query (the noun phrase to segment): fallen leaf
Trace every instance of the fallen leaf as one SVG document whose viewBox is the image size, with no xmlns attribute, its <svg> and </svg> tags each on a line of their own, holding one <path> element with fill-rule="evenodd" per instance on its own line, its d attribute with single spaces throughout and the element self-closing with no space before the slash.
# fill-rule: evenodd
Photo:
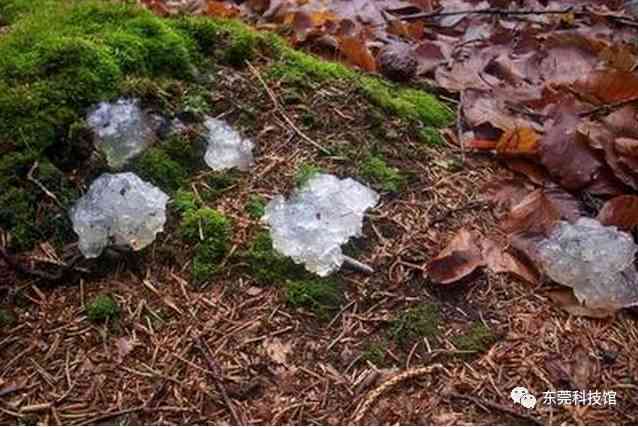
<svg viewBox="0 0 638 427">
<path fill-rule="evenodd" d="M 376 71 L 376 62 L 365 43 L 358 37 L 349 37 L 347 36 L 338 38 L 339 46 L 340 51 L 348 62 L 366 71 L 371 72 Z"/>
<path fill-rule="evenodd" d="M 563 288 L 549 291 L 546 293 L 550 300 L 560 308 L 572 315 L 581 317 L 600 318 L 606 318 L 614 315 L 615 311 L 606 310 L 601 308 L 592 308 L 582 305 L 575 296 L 571 288 Z"/>
<path fill-rule="evenodd" d="M 607 201 L 598 214 L 597 218 L 599 222 L 604 225 L 612 225 L 626 231 L 630 231 L 638 225 L 638 196 L 630 195 L 622 195 Z"/>
<path fill-rule="evenodd" d="M 512 156 L 534 156 L 538 153 L 539 141 L 539 136 L 533 129 L 524 127 L 520 128 L 509 129 L 505 131 L 497 143 L 496 148 L 497 153 L 501 155 Z"/>
<path fill-rule="evenodd" d="M 494 241 L 489 239 L 485 239 L 481 242 L 482 250 L 482 255 L 488 269 L 495 273 L 509 273 L 531 284 L 536 285 L 540 283 L 540 273 L 524 259 L 520 259 L 516 256 L 506 251 Z"/>
<path fill-rule="evenodd" d="M 603 165 L 590 146 L 586 137 L 576 129 L 580 119 L 574 114 L 560 114 L 554 124 L 550 126 L 548 130 L 541 139 L 540 148 L 540 162 L 558 181 L 566 190 L 579 190 L 590 184 Z"/>
<path fill-rule="evenodd" d="M 208 0 L 207 5 L 206 11 L 207 15 L 216 17 L 225 18 L 230 18 L 238 16 L 240 12 L 239 8 L 221 1 Z"/>
<path fill-rule="evenodd" d="M 429 278 L 435 283 L 442 284 L 449 284 L 457 281 L 471 274 L 475 269 L 484 264 L 480 249 L 476 243 L 477 237 L 475 234 L 465 229 L 460 229 L 447 246 L 441 253 L 428 264 L 427 269 Z"/>
<path fill-rule="evenodd" d="M 503 230 L 511 234 L 521 233 L 546 236 L 550 233 L 560 218 L 560 212 L 551 200 L 541 188 L 530 193 L 519 203 L 513 206 L 508 216 L 500 225 Z"/>
<path fill-rule="evenodd" d="M 590 99 L 597 101 L 604 104 L 613 103 L 638 98 L 638 76 L 635 72 L 615 70 L 597 70 L 591 72 L 581 79 L 574 83 L 574 90 L 578 93 L 584 95 L 588 95 Z"/>
</svg>

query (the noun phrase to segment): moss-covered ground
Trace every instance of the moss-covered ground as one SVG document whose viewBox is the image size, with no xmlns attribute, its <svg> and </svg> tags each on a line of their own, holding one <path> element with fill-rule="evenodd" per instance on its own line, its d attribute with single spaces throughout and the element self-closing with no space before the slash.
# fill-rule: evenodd
<svg viewBox="0 0 638 427">
<path fill-rule="evenodd" d="M 242 424 L 347 424 L 358 402 L 389 373 L 430 363 L 436 354 L 447 369 L 432 377 L 416 379 L 395 389 L 375 411 L 380 424 L 446 423 L 442 415 L 463 412 L 462 404 L 441 399 L 451 386 L 494 399 L 501 393 L 507 398 L 512 379 L 522 377 L 518 367 L 503 360 L 534 360 L 535 345 L 560 349 L 577 344 L 558 312 L 538 310 L 539 298 L 529 298 L 529 287 L 499 277 L 480 275 L 462 291 L 432 286 L 422 268 L 463 223 L 485 232 L 493 218 L 482 210 L 449 211 L 476 200 L 485 181 L 499 171 L 482 158 L 451 166 L 463 154 L 438 132 L 452 118 L 451 109 L 419 88 L 397 85 L 296 50 L 272 33 L 258 32 L 241 23 L 200 17 L 161 18 L 131 4 L 93 0 L 0 0 L 0 6 L 0 136 L 0 244 L 22 265 L 54 274 L 79 253 L 66 210 L 107 167 L 94 148 L 84 117 L 94 103 L 123 96 L 139 98 L 143 109 L 185 123 L 184 132 L 161 136 L 151 148 L 125 167 L 169 193 L 168 221 L 154 243 L 138 253 L 107 251 L 97 260 L 80 260 L 56 282 L 18 273 L 0 260 L 0 376 L 0 382 L 28 381 L 25 389 L 0 398 L 0 423 L 228 424 L 234 421 L 218 392 L 196 338 L 204 340 Z M 345 268 L 328 278 L 318 278 L 276 251 L 261 218 L 274 195 L 287 195 L 319 171 L 353 178 L 374 187 L 381 195 L 380 205 L 368 213 L 361 236 L 347 244 L 345 252 L 375 268 L 371 276 Z M 255 143 L 255 165 L 248 171 L 213 172 L 202 163 L 202 121 L 205 115 L 222 117 Z M 607 327 L 591 329 L 592 340 L 613 351 L 618 330 Z M 503 417 L 477 411 L 458 423 L 499 423 Z M 301 136 L 273 106 L 272 94 L 289 120 L 306 136 Z M 463 350 L 475 352 L 471 358 L 445 357 Z M 616 367 L 624 373 L 630 364 L 622 355 Z M 29 412 L 35 405 L 52 402 L 40 412 Z M 537 338 L 522 346 L 521 336 Z M 570 423 L 562 414 L 552 421 Z M 504 325 L 512 325 L 502 340 Z M 308 139 L 325 148 L 319 151 Z"/>
</svg>

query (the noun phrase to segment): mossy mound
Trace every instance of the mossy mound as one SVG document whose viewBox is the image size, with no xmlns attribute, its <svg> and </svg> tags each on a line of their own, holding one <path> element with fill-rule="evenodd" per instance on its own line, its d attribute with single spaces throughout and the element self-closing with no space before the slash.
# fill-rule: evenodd
<svg viewBox="0 0 638 427">
<path fill-rule="evenodd" d="M 391 335 L 399 344 L 404 345 L 412 343 L 416 340 L 420 340 L 425 337 L 431 340 L 437 338 L 439 334 L 440 312 L 439 308 L 434 304 L 423 304 L 406 310 L 393 320 L 390 331 Z"/>
<path fill-rule="evenodd" d="M 343 299 L 343 292 L 338 282 L 332 279 L 320 279 L 315 278 L 303 280 L 287 281 L 285 285 L 286 293 L 286 300 L 289 306 L 300 308 L 301 307 L 306 308 L 313 312 L 322 320 L 326 320 L 339 309 Z"/>
<path fill-rule="evenodd" d="M 248 262 L 251 275 L 259 284 L 266 285 L 272 285 L 283 284 L 288 280 L 297 280 L 305 278 L 308 274 L 302 265 L 295 264 L 290 258 L 279 254 L 274 250 L 269 232 L 263 231 L 256 236 L 250 248 L 245 255 Z"/>
<path fill-rule="evenodd" d="M 98 295 L 92 302 L 87 305 L 86 310 L 88 319 L 93 322 L 97 322 L 115 319 L 115 318 L 119 317 L 120 309 L 117 303 L 108 295 Z"/>
<path fill-rule="evenodd" d="M 490 347 L 497 341 L 497 337 L 490 329 L 480 322 L 474 322 L 466 333 L 451 338 L 451 341 L 458 350 L 479 353 L 486 351 Z"/>
<path fill-rule="evenodd" d="M 218 269 L 218 264 L 228 252 L 230 239 L 232 230 L 230 221 L 224 215 L 213 209 L 205 207 L 197 209 L 189 209 L 184 212 L 180 227 L 180 234 L 185 241 L 194 245 L 194 254 L 192 260 L 192 278 L 195 283 L 202 283 L 209 279 Z"/>
</svg>

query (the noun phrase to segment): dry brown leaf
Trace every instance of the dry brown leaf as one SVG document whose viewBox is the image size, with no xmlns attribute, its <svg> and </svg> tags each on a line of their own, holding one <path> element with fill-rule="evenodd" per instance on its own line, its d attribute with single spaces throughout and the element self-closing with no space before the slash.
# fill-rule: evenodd
<svg viewBox="0 0 638 427">
<path fill-rule="evenodd" d="M 488 239 L 484 239 L 481 244 L 482 246 L 482 255 L 488 269 L 495 273 L 510 273 L 518 277 L 531 284 L 536 285 L 540 283 L 540 275 L 537 270 L 526 262 L 527 261 L 507 252 L 499 245 L 495 241 Z"/>
<path fill-rule="evenodd" d="M 616 226 L 620 229 L 627 231 L 631 230 L 638 225 L 638 196 L 630 195 L 624 195 L 613 198 L 605 203 L 605 204 L 598 214 L 597 218 L 599 222 L 604 225 L 611 225 Z"/>
<path fill-rule="evenodd" d="M 354 65 L 366 71 L 372 72 L 376 71 L 376 62 L 370 51 L 363 40 L 358 37 L 351 37 L 347 36 L 338 38 L 340 52 L 350 64 Z"/>
<path fill-rule="evenodd" d="M 590 308 L 581 304 L 580 303 L 575 296 L 571 288 L 562 288 L 560 289 L 553 290 L 546 292 L 549 299 L 560 308 L 572 315 L 581 317 L 600 318 L 605 318 L 613 316 L 616 312 L 598 308 Z"/>
<path fill-rule="evenodd" d="M 566 190 L 579 190 L 590 184 L 602 167 L 602 163 L 598 158 L 584 135 L 576 130 L 580 119 L 574 114 L 560 114 L 556 121 L 548 130 L 541 139 L 540 147 L 541 163 L 559 182 Z"/>
<path fill-rule="evenodd" d="M 501 228 L 508 233 L 521 233 L 547 236 L 558 222 L 560 218 L 560 212 L 543 190 L 539 189 L 530 193 L 519 203 L 513 206 L 508 216 L 501 224 Z"/>
<path fill-rule="evenodd" d="M 634 72 L 615 70 L 597 70 L 591 72 L 583 78 L 574 83 L 574 89 L 577 93 L 588 96 L 592 99 L 605 104 L 618 102 L 638 98 L 638 75 Z"/>
<path fill-rule="evenodd" d="M 239 8 L 233 5 L 228 4 L 222 1 L 208 0 L 207 5 L 206 14 L 210 16 L 218 17 L 223 18 L 230 18 L 238 16 L 240 12 Z"/>
<path fill-rule="evenodd" d="M 477 235 L 465 229 L 460 229 L 447 246 L 441 253 L 428 264 L 427 269 L 429 277 L 434 283 L 443 284 L 449 284 L 458 281 L 472 273 L 476 269 L 484 264 L 481 251 L 477 244 Z"/>
</svg>

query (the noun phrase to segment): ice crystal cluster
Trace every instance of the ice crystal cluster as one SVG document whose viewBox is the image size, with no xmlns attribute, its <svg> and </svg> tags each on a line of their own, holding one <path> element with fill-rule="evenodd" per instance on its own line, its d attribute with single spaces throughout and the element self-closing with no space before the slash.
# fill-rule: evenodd
<svg viewBox="0 0 638 427">
<path fill-rule="evenodd" d="M 204 159 L 207 165 L 212 169 L 216 171 L 237 167 L 240 171 L 247 171 L 254 163 L 252 151 L 254 146 L 252 141 L 244 138 L 234 129 L 229 124 L 224 121 L 208 117 L 204 123 L 207 130 L 207 147 Z"/>
<path fill-rule="evenodd" d="M 638 275 L 634 262 L 637 247 L 630 235 L 612 226 L 603 226 L 598 221 L 588 218 L 581 218 L 574 224 L 562 221 L 553 229 L 551 235 L 540 243 L 538 254 L 541 268 L 548 277 L 559 284 L 571 287 L 579 301 L 590 307 L 617 308 L 638 304 Z"/>
<path fill-rule="evenodd" d="M 274 249 L 280 253 L 290 257 L 297 263 L 303 263 L 306 269 L 321 276 L 325 276 L 339 269 L 345 260 L 340 246 L 352 237 L 361 235 L 364 212 L 378 203 L 379 197 L 376 192 L 350 178 L 343 179 L 327 174 L 317 174 L 287 200 L 282 196 L 275 196 L 267 206 L 263 220 L 270 225 Z"/>
<path fill-rule="evenodd" d="M 163 192 L 132 173 L 122 173 L 114 174 L 106 173 L 97 178 L 91 185 L 86 194 L 75 203 L 70 213 L 74 231 L 79 235 L 79 249 L 86 258 L 98 257 L 106 247 L 112 244 L 122 246 L 127 246 L 138 251 L 153 242 L 158 232 L 162 232 L 166 217 L 165 207 L 169 197 Z"/>
<path fill-rule="evenodd" d="M 109 166 L 114 169 L 120 169 L 129 161 L 144 151 L 154 141 L 154 131 L 149 119 L 141 109 L 137 99 L 120 99 L 112 103 L 108 102 L 101 102 L 87 115 L 87 123 L 94 132 L 96 148 L 105 154 Z"/>
</svg>

